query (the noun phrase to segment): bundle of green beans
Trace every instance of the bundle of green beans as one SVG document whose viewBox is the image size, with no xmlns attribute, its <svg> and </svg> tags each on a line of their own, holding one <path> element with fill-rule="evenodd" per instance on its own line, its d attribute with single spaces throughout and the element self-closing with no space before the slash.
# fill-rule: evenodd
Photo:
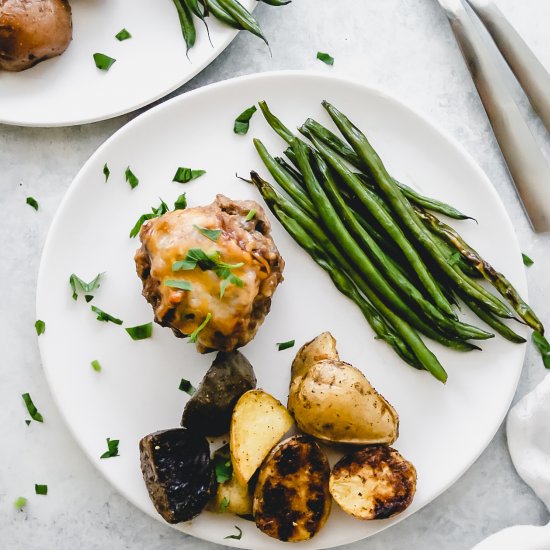
<svg viewBox="0 0 550 550">
<path fill-rule="evenodd" d="M 447 381 L 447 374 L 435 355 L 426 346 L 420 334 L 458 351 L 481 349 L 471 341 L 492 338 L 494 334 L 458 320 L 454 307 L 458 298 L 492 329 L 511 342 L 522 343 L 526 340 L 511 329 L 502 319 L 517 319 L 543 335 L 545 327 L 507 279 L 478 254 L 455 230 L 437 217 L 436 213 L 458 220 L 470 219 L 451 205 L 424 196 L 390 176 L 366 137 L 345 115 L 326 101 L 323 105 L 342 135 L 343 139 L 317 121 L 309 119 L 298 129 L 308 142 L 294 135 L 269 109 L 265 102 L 259 102 L 260 107 L 269 125 L 289 146 L 285 152 L 287 159 L 272 156 L 260 140 L 254 139 L 257 152 L 281 191 L 277 190 L 255 172 L 251 172 L 251 179 L 274 214 L 294 240 L 328 273 L 338 290 L 357 304 L 378 338 L 387 342 L 403 360 L 415 368 L 426 370 L 442 382 Z M 508 303 L 504 302 L 478 283 L 480 277 L 490 282 Z"/>
<path fill-rule="evenodd" d="M 194 17 L 200 19 L 205 26 L 208 33 L 208 27 L 206 18 L 211 15 L 223 23 L 237 30 L 246 30 L 259 37 L 269 46 L 268 42 L 263 33 L 257 21 L 247 9 L 237 0 L 173 0 L 178 13 L 181 28 L 188 52 L 194 46 L 197 36 Z M 272 6 L 282 6 L 290 3 L 292 0 L 257 0 Z"/>
</svg>

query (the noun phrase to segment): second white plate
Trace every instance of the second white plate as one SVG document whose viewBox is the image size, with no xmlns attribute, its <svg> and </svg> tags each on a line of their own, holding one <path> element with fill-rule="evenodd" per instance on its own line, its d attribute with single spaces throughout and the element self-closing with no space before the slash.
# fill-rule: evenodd
<svg viewBox="0 0 550 550">
<path fill-rule="evenodd" d="M 0 123 L 41 127 L 66 126 L 93 122 L 110 118 L 135 110 L 166 95 L 185 83 L 208 65 L 227 47 L 238 32 L 211 17 L 207 18 L 212 42 L 210 45 L 204 25 L 196 19 L 197 43 L 190 51 L 188 59 L 176 9 L 171 0 L 72 0 L 73 24 L 73 40 L 64 54 L 20 73 L 0 72 Z M 117 59 L 108 73 L 97 69 L 92 56 L 96 51 Z M 114 36 L 125 27 L 132 35 L 131 39 L 120 42 Z M 242 4 L 251 10 L 257 5 L 256 0 L 242 0 Z"/>
<path fill-rule="evenodd" d="M 235 178 L 235 172 L 245 177 L 252 168 L 266 174 L 250 140 L 253 135 L 261 138 L 273 152 L 280 153 L 285 146 L 257 113 L 247 136 L 236 136 L 232 131 L 235 116 L 262 98 L 292 128 L 302 123 L 308 115 L 330 123 L 320 104 L 322 98 L 332 101 L 366 131 L 393 174 L 431 196 L 446 200 L 480 221 L 457 223 L 466 239 L 508 276 L 522 294 L 526 293 L 524 270 L 514 231 L 497 194 L 483 173 L 456 143 L 406 106 L 376 91 L 345 80 L 306 73 L 273 73 L 240 78 L 193 91 L 155 108 L 121 129 L 92 156 L 75 180 L 56 216 L 45 246 L 38 282 L 37 315 L 46 322 L 46 332 L 39 339 L 45 372 L 60 409 L 80 446 L 107 479 L 136 506 L 160 520 L 150 501 L 140 471 L 138 441 L 144 434 L 178 425 L 187 396 L 177 389 L 182 376 L 198 384 L 213 357 L 198 355 L 193 346 L 175 338 L 170 330 L 155 326 L 152 339 L 134 343 L 123 329 L 152 319 L 151 309 L 142 296 L 132 257 L 139 242 L 127 236 L 139 215 L 158 205 L 160 197 L 170 204 L 185 190 L 190 205 L 208 204 L 219 192 L 236 199 L 260 199 L 254 187 Z M 447 386 L 401 362 L 386 344 L 376 340 L 358 309 L 336 290 L 329 279 L 274 221 L 272 233 L 286 262 L 285 280 L 274 296 L 272 310 L 254 341 L 242 350 L 257 370 L 258 385 L 286 403 L 291 361 L 299 345 L 328 329 L 336 336 L 341 357 L 364 371 L 375 387 L 397 408 L 401 422 L 396 448 L 417 466 L 418 490 L 412 505 L 403 515 L 384 521 L 361 522 L 343 514 L 335 504 L 327 526 L 312 540 L 303 544 L 304 548 L 328 548 L 368 537 L 419 510 L 457 480 L 488 445 L 509 407 L 521 371 L 525 348 L 497 337 L 483 344 L 483 352 L 460 353 L 429 343 L 450 374 Z M 280 548 L 286 545 L 261 534 L 254 524 L 231 515 L 205 513 L 177 529 L 222 544 L 246 548 Z M 96 321 L 88 303 L 72 301 L 68 278 L 73 271 L 86 280 L 105 271 L 104 281 L 93 303 L 125 321 L 124 327 Z M 171 181 L 178 165 L 207 170 L 206 175 L 185 186 Z M 120 457 L 100 461 L 107 437 L 120 440 Z M 127 165 L 140 177 L 139 186 L 132 191 L 123 178 Z M 297 347 L 278 353 L 275 343 L 295 339 Z M 242 540 L 225 540 L 236 524 L 243 530 Z M 97 374 L 89 366 L 97 358 L 104 370 Z M 106 184 L 102 172 L 107 162 L 112 174 Z"/>
</svg>

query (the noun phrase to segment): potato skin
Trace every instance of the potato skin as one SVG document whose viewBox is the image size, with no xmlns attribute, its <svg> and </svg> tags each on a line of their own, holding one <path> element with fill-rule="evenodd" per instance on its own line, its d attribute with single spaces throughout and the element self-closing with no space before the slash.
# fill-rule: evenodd
<svg viewBox="0 0 550 550">
<path fill-rule="evenodd" d="M 322 333 L 312 340 L 303 345 L 298 351 L 291 367 L 291 379 L 294 380 L 298 377 L 304 376 L 311 367 L 318 362 L 326 359 L 339 360 L 339 355 L 336 348 L 336 340 L 329 331 Z"/>
<path fill-rule="evenodd" d="M 417 474 L 413 464 L 408 461 L 396 450 L 386 445 L 375 445 L 357 451 L 342 458 L 334 467 L 330 476 L 330 492 L 335 500 L 345 512 L 359 519 L 367 520 L 388 518 L 404 511 L 412 502 L 416 489 Z"/>
<path fill-rule="evenodd" d="M 19 71 L 29 68 L 46 59 L 62 54 L 68 46 L 72 38 L 72 28 L 71 9 L 67 0 L 0 0 L 0 70 Z"/>
<path fill-rule="evenodd" d="M 392 444 L 398 437 L 399 418 L 395 410 L 372 386 L 360 370 L 344 362 L 327 359 L 314 363 L 304 375 L 291 382 L 288 403 L 288 409 L 294 417 L 298 426 L 302 431 L 319 439 L 332 442 L 360 445 L 383 443 Z"/>
<path fill-rule="evenodd" d="M 241 485 L 235 477 L 230 478 L 232 479 L 218 485 L 215 499 L 210 507 L 211 511 L 218 513 L 230 513 L 243 516 L 252 514 L 252 496 L 250 491 L 248 485 Z"/>
<path fill-rule="evenodd" d="M 169 523 L 173 524 L 189 520 L 198 515 L 206 506 L 215 483 L 214 471 L 210 456 L 210 449 L 205 437 L 184 428 L 177 428 L 155 432 L 142 438 L 139 444 L 142 474 L 151 499 L 159 514 Z"/>
<path fill-rule="evenodd" d="M 327 458 L 317 443 L 309 436 L 294 436 L 282 442 L 274 448 L 261 467 L 254 494 L 253 507 L 253 514 L 257 527 L 266 534 L 282 541 L 296 542 L 310 539 L 322 528 L 329 516 L 331 505 L 331 500 L 328 483 L 330 470 Z"/>
<path fill-rule="evenodd" d="M 187 403 L 182 416 L 181 425 L 208 436 L 218 436 L 229 432 L 232 412 L 239 398 L 246 392 L 256 387 L 256 377 L 252 365 L 238 350 L 231 352 L 219 352 L 196 392 Z"/>
</svg>

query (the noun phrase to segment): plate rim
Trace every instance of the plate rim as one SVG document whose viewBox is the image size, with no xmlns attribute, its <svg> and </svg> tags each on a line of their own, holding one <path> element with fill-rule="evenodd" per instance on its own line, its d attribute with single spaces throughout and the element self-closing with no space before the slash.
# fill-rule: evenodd
<svg viewBox="0 0 550 550">
<path fill-rule="evenodd" d="M 60 222 L 60 214 L 75 192 L 89 165 L 116 139 L 149 117 L 155 117 L 158 111 L 172 108 L 172 104 L 185 101 L 208 90 L 227 87 L 238 83 L 272 79 L 299 78 L 335 81 L 341 84 L 354 86 L 367 93 L 375 95 L 406 110 L 409 114 L 427 125 L 457 150 L 486 184 L 494 202 L 494 207 L 500 210 L 504 220 L 513 235 L 510 250 L 520 253 L 521 249 L 513 223 L 500 196 L 489 177 L 474 158 L 456 138 L 438 124 L 428 115 L 415 109 L 395 95 L 379 86 L 374 86 L 348 76 L 323 73 L 313 70 L 289 70 L 269 71 L 239 76 L 209 84 L 179 95 L 160 104 L 139 115 L 123 126 L 105 140 L 88 158 L 76 175 L 64 195 L 56 211 L 43 246 L 37 278 L 36 297 L 36 314 L 40 307 L 40 297 L 44 290 L 44 260 L 52 243 L 54 230 Z M 521 356 L 522 362 L 509 395 L 506 400 L 507 405 L 487 440 L 481 448 L 461 470 L 427 502 L 420 506 L 413 514 L 396 516 L 391 523 L 382 525 L 378 532 L 363 538 L 339 543 L 330 547 L 335 548 L 343 545 L 356 543 L 376 535 L 414 515 L 426 506 L 432 503 L 460 480 L 486 450 L 502 425 L 513 401 L 525 364 L 527 344 L 520 344 L 522 352 Z M 185 534 L 214 543 L 237 548 L 251 548 L 239 544 L 240 541 L 227 540 L 222 543 L 217 539 L 198 536 L 185 530 L 185 524 L 170 525 L 162 521 L 161 515 L 157 517 L 149 515 L 131 500 L 121 488 L 115 487 L 99 467 L 98 463 L 84 448 L 63 411 L 54 386 L 51 382 L 44 360 L 43 344 L 39 337 L 38 342 L 43 370 L 55 405 L 71 435 L 80 449 L 105 480 L 135 508 L 164 524 Z M 522 295 L 528 300 L 528 284 L 526 272 L 522 270 L 517 286 L 522 287 Z"/>
</svg>

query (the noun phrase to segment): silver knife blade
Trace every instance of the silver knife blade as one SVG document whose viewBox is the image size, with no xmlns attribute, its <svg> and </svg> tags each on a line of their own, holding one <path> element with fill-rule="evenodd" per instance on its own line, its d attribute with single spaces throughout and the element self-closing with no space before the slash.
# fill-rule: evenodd
<svg viewBox="0 0 550 550">
<path fill-rule="evenodd" d="M 473 79 L 491 124 L 498 143 L 523 206 L 534 230 L 538 232 L 550 231 L 550 169 L 520 111 L 508 90 L 504 77 L 487 48 L 460 0 L 437 0 L 446 13 L 462 53 Z"/>
<path fill-rule="evenodd" d="M 550 75 L 525 42 L 492 0 L 467 0 L 488 31 L 527 95 L 533 107 L 549 131 L 550 129 Z"/>
</svg>

